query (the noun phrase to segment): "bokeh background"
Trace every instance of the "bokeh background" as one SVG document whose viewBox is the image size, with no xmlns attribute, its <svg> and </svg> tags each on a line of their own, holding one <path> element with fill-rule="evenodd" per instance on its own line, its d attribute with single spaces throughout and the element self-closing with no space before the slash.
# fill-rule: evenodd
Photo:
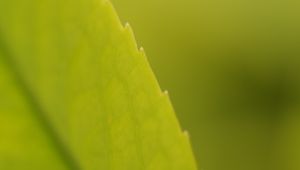
<svg viewBox="0 0 300 170">
<path fill-rule="evenodd" d="M 300 1 L 290 0 L 184 0 L 112 0 L 115 7 L 123 23 L 129 22 L 135 33 L 138 45 L 144 47 L 150 62 L 163 90 L 168 90 L 178 117 L 182 127 L 189 132 L 191 141 L 199 169 L 214 170 L 300 170 L 300 117 L 299 113 L 300 89 Z"/>
</svg>

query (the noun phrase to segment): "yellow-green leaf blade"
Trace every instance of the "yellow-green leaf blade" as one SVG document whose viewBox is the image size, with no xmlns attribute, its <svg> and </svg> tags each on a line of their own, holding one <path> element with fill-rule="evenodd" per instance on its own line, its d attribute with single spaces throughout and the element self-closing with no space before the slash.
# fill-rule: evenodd
<svg viewBox="0 0 300 170">
<path fill-rule="evenodd" d="M 28 1 L 16 0 L 0 2 L 1 15 L 0 20 L 1 37 L 2 45 L 0 49 L 1 64 L 7 69 L 0 71 L 1 78 L 7 76 L 15 80 L 15 83 L 0 79 L 7 86 L 1 85 L 2 90 L 7 92 L 7 96 L 1 96 L 0 101 L 5 101 L 10 94 L 23 95 L 21 99 L 10 101 L 20 105 L 27 105 L 27 109 L 18 110 L 14 108 L 9 108 L 9 113 L 15 113 L 25 116 L 14 120 L 7 119 L 2 111 L 3 121 L 10 122 L 17 127 L 21 127 L 17 120 L 32 122 L 39 124 L 21 125 L 25 127 L 31 127 L 38 132 L 37 137 L 28 139 L 33 144 L 44 143 L 42 149 L 34 148 L 38 150 L 46 150 L 39 156 L 24 147 L 20 149 L 19 154 L 13 155 L 11 159 L 24 156 L 28 158 L 24 161 L 31 166 L 27 169 L 40 169 L 40 165 L 50 169 L 64 168 L 69 169 L 126 169 L 130 170 L 151 169 L 155 170 L 164 169 L 196 169 L 188 140 L 179 127 L 167 95 L 161 92 L 159 87 L 142 51 L 138 50 L 129 26 L 122 27 L 111 5 L 107 1 L 91 0 L 60 1 L 56 0 L 32 0 Z M 12 138 L 4 138 L 5 142 L 12 142 L 17 145 L 23 142 Z M 8 132 L 14 133 L 10 126 L 0 125 L 0 127 Z M 19 169 L 7 164 L 3 169 Z M 16 159 L 14 164 L 21 165 L 20 161 Z M 6 152 L 0 152 L 1 156 L 6 157 Z M 20 132 L 13 134 L 18 136 Z M 37 162 L 37 158 L 43 159 Z M 4 158 L 0 162 L 5 162 Z"/>
</svg>

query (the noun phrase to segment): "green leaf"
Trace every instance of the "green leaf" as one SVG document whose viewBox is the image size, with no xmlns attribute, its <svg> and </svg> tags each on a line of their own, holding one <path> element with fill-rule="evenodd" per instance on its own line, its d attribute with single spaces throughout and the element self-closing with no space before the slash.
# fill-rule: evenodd
<svg viewBox="0 0 300 170">
<path fill-rule="evenodd" d="M 122 26 L 110 2 L 98 0 L 1 0 L 0 5 L 0 153 L 0 169 L 7 170 L 62 170 L 66 169 L 103 170 L 195 170 L 196 166 L 186 134 L 180 129 L 167 94 L 162 92 L 149 66 L 143 51 L 138 49 L 129 25 Z"/>
</svg>

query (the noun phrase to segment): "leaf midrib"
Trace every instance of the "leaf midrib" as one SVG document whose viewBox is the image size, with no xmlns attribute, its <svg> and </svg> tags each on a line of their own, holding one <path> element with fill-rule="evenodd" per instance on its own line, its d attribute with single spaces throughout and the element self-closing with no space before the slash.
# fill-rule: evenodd
<svg viewBox="0 0 300 170">
<path fill-rule="evenodd" d="M 4 54 L 2 56 L 4 63 L 10 71 L 19 88 L 21 92 L 27 100 L 26 100 L 31 108 L 33 116 L 35 117 L 40 125 L 42 130 L 44 131 L 51 141 L 57 153 L 69 169 L 74 170 L 81 170 L 79 163 L 76 161 L 75 157 L 71 154 L 71 150 L 66 145 L 60 137 L 60 136 L 53 126 L 49 120 L 47 116 L 47 111 L 44 110 L 32 91 L 27 84 L 18 68 L 17 64 L 13 61 L 13 54 L 9 48 L 9 47 L 4 39 L 2 32 L 0 30 L 0 53 Z"/>
</svg>

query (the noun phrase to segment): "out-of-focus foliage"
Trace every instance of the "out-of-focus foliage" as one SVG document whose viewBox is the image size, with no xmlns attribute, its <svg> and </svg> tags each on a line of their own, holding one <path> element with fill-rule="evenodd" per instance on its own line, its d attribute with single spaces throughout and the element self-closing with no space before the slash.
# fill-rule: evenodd
<svg viewBox="0 0 300 170">
<path fill-rule="evenodd" d="M 62 170 L 66 169 L 77 170 L 167 170 L 195 170 L 196 168 L 187 137 L 179 127 L 167 94 L 162 93 L 142 51 L 137 49 L 133 35 L 129 26 L 122 26 L 109 2 L 100 0 L 1 0 L 0 5 L 0 153 L 0 170 Z"/>
<path fill-rule="evenodd" d="M 299 1 L 287 0 L 264 1 L 252 0 L 187 0 L 183 1 L 175 0 L 112 0 L 124 21 L 129 21 L 135 30 L 139 43 L 147 47 L 147 53 L 162 86 L 169 91 L 177 113 L 184 128 L 189 131 L 197 159 L 201 166 L 205 170 L 300 170 L 300 51 L 300 5 Z"/>
</svg>

